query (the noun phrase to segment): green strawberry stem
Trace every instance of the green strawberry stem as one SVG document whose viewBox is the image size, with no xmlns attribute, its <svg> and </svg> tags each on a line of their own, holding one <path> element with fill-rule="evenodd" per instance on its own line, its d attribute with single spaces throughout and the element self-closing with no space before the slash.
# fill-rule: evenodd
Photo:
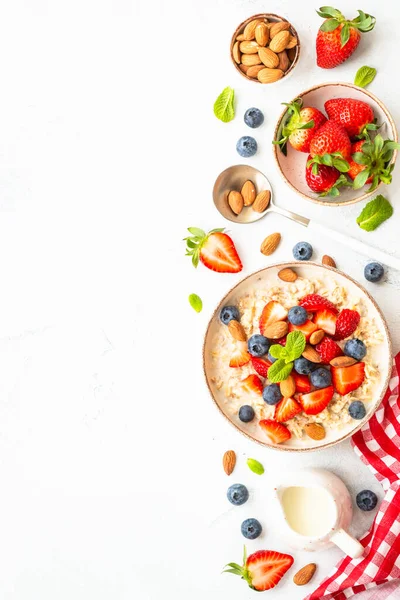
<svg viewBox="0 0 400 600">
<path fill-rule="evenodd" d="M 400 149 L 400 144 L 391 140 L 384 140 L 379 133 L 372 142 L 369 137 L 361 147 L 361 152 L 357 152 L 352 155 L 353 160 L 358 164 L 366 167 L 355 178 L 353 184 L 353 189 L 359 189 L 364 186 L 369 178 L 372 177 L 372 182 L 368 191 L 374 191 L 380 183 L 390 184 L 392 180 L 392 174 L 394 167 L 394 162 L 392 162 L 394 151 Z"/>
<path fill-rule="evenodd" d="M 282 129 L 281 134 L 281 139 L 273 141 L 273 144 L 280 145 L 282 150 L 284 149 L 291 134 L 300 129 L 309 129 L 315 126 L 314 120 L 306 122 L 301 121 L 300 111 L 302 107 L 303 103 L 302 99 L 298 98 L 290 103 L 281 103 L 288 108 L 287 113 L 288 117 Z"/>
<path fill-rule="evenodd" d="M 251 578 L 246 565 L 247 559 L 247 553 L 246 546 L 244 546 L 243 560 L 243 564 L 242 566 L 236 563 L 229 563 L 224 567 L 223 573 L 231 573 L 239 576 L 243 578 L 248 584 L 252 589 L 254 589 Z"/>
<path fill-rule="evenodd" d="M 324 32 L 331 32 L 341 25 L 343 25 L 341 32 L 341 47 L 345 46 L 350 37 L 350 28 L 354 28 L 364 33 L 371 31 L 374 27 L 377 19 L 374 16 L 367 14 L 360 10 L 358 10 L 359 16 L 349 22 L 340 11 L 332 7 L 324 6 L 317 10 L 317 14 L 327 20 L 320 26 L 320 30 Z"/>
<path fill-rule="evenodd" d="M 199 262 L 200 256 L 200 252 L 202 247 L 207 240 L 211 234 L 224 231 L 224 228 L 219 228 L 211 230 L 207 235 L 204 230 L 194 227 L 189 227 L 188 230 L 191 235 L 183 239 L 186 241 L 186 256 L 191 256 L 193 266 L 197 268 Z"/>
<path fill-rule="evenodd" d="M 340 195 L 339 187 L 346 186 L 352 187 L 352 182 L 349 181 L 343 173 L 342 173 L 331 188 L 323 193 L 319 194 L 320 197 L 330 196 L 332 197 L 336 197 Z"/>
<path fill-rule="evenodd" d="M 349 171 L 350 167 L 349 163 L 345 160 L 340 152 L 337 152 L 329 154 L 327 153 L 323 155 L 316 155 L 306 163 L 309 168 L 312 164 L 312 172 L 314 175 L 318 174 L 318 165 L 324 165 L 336 168 L 339 172 L 344 173 Z"/>
</svg>

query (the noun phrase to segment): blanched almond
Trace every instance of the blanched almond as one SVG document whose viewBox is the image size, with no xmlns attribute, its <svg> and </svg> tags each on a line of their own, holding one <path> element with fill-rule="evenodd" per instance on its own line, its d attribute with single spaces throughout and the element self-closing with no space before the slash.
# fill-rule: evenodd
<svg viewBox="0 0 400 600">
<path fill-rule="evenodd" d="M 260 213 L 265 211 L 269 204 L 271 196 L 271 194 L 270 190 L 264 190 L 257 195 L 253 204 L 252 207 L 253 210 Z"/>
<path fill-rule="evenodd" d="M 254 54 L 258 52 L 259 46 L 257 42 L 255 41 L 249 41 L 245 40 L 241 42 L 240 43 L 239 48 L 242 53 L 247 54 Z"/>
<path fill-rule="evenodd" d="M 256 197 L 256 189 L 253 182 L 249 180 L 247 180 L 243 185 L 241 190 L 241 194 L 243 198 L 244 204 L 244 206 L 248 206 L 252 205 Z"/>
<path fill-rule="evenodd" d="M 257 26 L 260 22 L 263 22 L 262 19 L 254 19 L 247 24 L 243 32 L 244 38 L 246 40 L 253 40 L 255 37 L 255 30 Z"/>
<path fill-rule="evenodd" d="M 246 65 L 247 66 L 251 66 L 261 64 L 261 61 L 259 57 L 258 53 L 256 54 L 243 54 L 242 57 L 242 64 Z"/>
<path fill-rule="evenodd" d="M 263 241 L 260 248 L 261 253 L 267 256 L 271 255 L 276 249 L 281 239 L 281 234 L 279 233 L 273 233 L 266 237 Z"/>
<path fill-rule="evenodd" d="M 319 329 L 319 330 L 314 331 L 309 338 L 310 344 L 315 345 L 316 345 L 322 340 L 325 335 L 325 333 L 323 330 Z"/>
<path fill-rule="evenodd" d="M 276 36 L 280 32 L 285 30 L 289 30 L 290 26 L 290 23 L 286 21 L 279 21 L 281 22 L 277 22 L 273 23 L 270 29 L 270 37 L 271 39 Z"/>
<path fill-rule="evenodd" d="M 273 69 L 279 65 L 279 57 L 269 48 L 259 48 L 258 50 L 258 54 L 260 58 L 262 63 L 268 68 Z"/>
<path fill-rule="evenodd" d="M 319 353 L 312 346 L 308 344 L 307 343 L 304 352 L 303 350 L 302 356 L 311 362 L 316 363 L 320 363 L 321 361 L 321 357 Z"/>
<path fill-rule="evenodd" d="M 272 51 L 276 53 L 282 52 L 288 45 L 289 41 L 291 37 L 289 31 L 281 31 L 272 38 L 269 46 Z"/>
<path fill-rule="evenodd" d="M 238 192 L 233 190 L 229 192 L 228 197 L 228 203 L 232 211 L 237 215 L 242 211 L 244 204 L 243 198 L 240 192 Z"/>
<path fill-rule="evenodd" d="M 261 70 L 260 70 L 257 76 L 258 80 L 262 83 L 264 84 L 271 83 L 275 82 L 283 77 L 284 73 L 282 70 L 278 69 L 273 69 L 265 68 Z M 251 55 L 254 56 L 256 55 Z"/>
<path fill-rule="evenodd" d="M 283 281 L 288 282 L 292 282 L 296 281 L 297 277 L 297 275 L 292 269 L 288 268 L 284 268 L 278 272 L 278 277 Z"/>
<path fill-rule="evenodd" d="M 265 46 L 268 44 L 270 37 L 270 31 L 266 24 L 266 23 L 261 22 L 256 26 L 255 33 L 255 38 L 259 46 Z"/>
</svg>

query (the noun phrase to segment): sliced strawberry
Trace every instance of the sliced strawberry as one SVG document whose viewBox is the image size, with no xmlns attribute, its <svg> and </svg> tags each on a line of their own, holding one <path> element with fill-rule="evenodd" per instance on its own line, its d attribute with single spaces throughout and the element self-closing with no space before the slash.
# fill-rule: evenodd
<svg viewBox="0 0 400 600">
<path fill-rule="evenodd" d="M 342 395 L 345 395 L 359 387 L 365 379 L 365 363 L 360 362 L 353 365 L 345 367 L 332 367 L 331 369 L 333 385 L 336 391 Z"/>
<path fill-rule="evenodd" d="M 331 360 L 339 356 L 343 355 L 342 349 L 332 339 L 328 337 L 324 337 L 322 341 L 318 344 L 315 347 L 317 351 L 321 357 L 321 362 L 325 364 L 329 364 Z"/>
<path fill-rule="evenodd" d="M 338 311 L 333 303 L 328 299 L 317 294 L 309 294 L 300 300 L 299 305 L 306 309 L 309 312 L 315 312 L 319 310 L 326 309 L 330 310 L 336 314 L 338 313 Z"/>
<path fill-rule="evenodd" d="M 312 321 L 308 320 L 302 325 L 294 325 L 291 323 L 289 323 L 289 332 L 296 330 L 300 331 L 305 335 L 306 339 L 306 341 L 309 341 L 309 339 L 312 333 L 318 329 L 317 325 L 315 325 Z"/>
<path fill-rule="evenodd" d="M 308 377 L 306 375 L 302 375 L 297 373 L 293 370 L 291 374 L 294 379 L 296 387 L 296 392 L 301 393 L 307 393 L 311 391 L 311 384 Z"/>
<path fill-rule="evenodd" d="M 291 419 L 302 411 L 302 408 L 296 400 L 292 398 L 283 398 L 276 406 L 274 416 L 275 420 L 279 422 L 284 422 Z"/>
<path fill-rule="evenodd" d="M 263 384 L 261 380 L 258 376 L 254 374 L 251 374 L 243 380 L 242 385 L 244 391 L 252 393 L 251 392 L 255 393 L 259 395 L 262 395 L 263 388 Z"/>
<path fill-rule="evenodd" d="M 299 401 L 305 413 L 309 415 L 314 415 L 318 414 L 326 408 L 331 400 L 333 396 L 334 390 L 333 385 L 325 388 L 315 390 L 307 394 L 303 394 L 299 396 Z"/>
<path fill-rule="evenodd" d="M 259 324 L 260 331 L 263 335 L 266 328 L 271 324 L 277 321 L 281 321 L 286 319 L 288 313 L 284 307 L 278 302 L 274 301 L 269 301 L 265 306 L 260 317 Z"/>
<path fill-rule="evenodd" d="M 291 435 L 290 432 L 286 426 L 271 419 L 264 419 L 259 422 L 259 424 L 262 429 L 272 443 L 279 444 L 286 441 L 290 439 Z"/>
<path fill-rule="evenodd" d="M 272 363 L 269 361 L 265 359 L 251 356 L 251 359 L 252 365 L 255 370 L 260 376 L 265 378 L 267 377 L 268 369 L 271 365 Z"/>
<path fill-rule="evenodd" d="M 241 367 L 249 362 L 251 357 L 247 349 L 247 343 L 245 342 L 237 341 L 235 348 L 230 360 L 229 366 L 235 368 Z"/>
<path fill-rule="evenodd" d="M 337 318 L 336 313 L 329 309 L 324 309 L 316 311 L 314 315 L 313 321 L 318 327 L 318 329 L 322 329 L 326 333 L 332 335 L 335 333 L 336 327 L 336 322 Z"/>
<path fill-rule="evenodd" d="M 335 332 L 334 339 L 339 340 L 345 339 L 351 335 L 357 328 L 360 321 L 360 315 L 357 311 L 348 309 L 343 309 L 340 313 L 337 319 Z"/>
<path fill-rule="evenodd" d="M 257 591 L 265 591 L 271 589 L 276 586 L 294 562 L 293 556 L 270 550 L 259 550 L 252 554 L 246 557 L 246 547 L 242 566 L 236 563 L 228 563 L 224 572 L 228 572 L 239 576 L 248 583 L 249 587 Z"/>
</svg>

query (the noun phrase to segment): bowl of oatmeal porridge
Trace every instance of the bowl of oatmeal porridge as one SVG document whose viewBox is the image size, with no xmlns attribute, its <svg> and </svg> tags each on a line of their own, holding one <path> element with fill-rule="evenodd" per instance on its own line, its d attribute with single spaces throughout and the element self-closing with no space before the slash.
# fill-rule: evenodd
<svg viewBox="0 0 400 600">
<path fill-rule="evenodd" d="M 208 324 L 203 345 L 203 366 L 208 389 L 218 410 L 238 431 L 262 445 L 284 451 L 307 451 L 329 447 L 350 437 L 372 416 L 382 400 L 389 381 L 392 364 L 392 351 L 387 323 L 377 303 L 360 284 L 345 274 L 331 267 L 311 262 L 290 262 L 270 266 L 247 277 L 230 290 L 218 305 Z M 277 276 L 284 269 L 289 269 L 297 275 L 295 281 L 285 282 Z M 304 323 L 292 324 L 304 314 Z M 295 315 L 290 309 L 301 306 Z M 277 359 L 284 369 L 278 369 Z M 291 355 L 292 349 L 301 353 Z"/>
</svg>

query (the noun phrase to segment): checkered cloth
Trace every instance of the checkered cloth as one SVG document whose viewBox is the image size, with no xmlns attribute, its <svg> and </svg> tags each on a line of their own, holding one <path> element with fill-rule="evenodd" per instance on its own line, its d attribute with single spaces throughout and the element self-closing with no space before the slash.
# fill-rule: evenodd
<svg viewBox="0 0 400 600">
<path fill-rule="evenodd" d="M 371 530 L 360 542 L 365 548 L 364 555 L 356 560 L 345 556 L 334 570 L 306 600 L 344 600 L 361 593 L 360 599 L 377 600 L 400 600 L 400 398 L 399 374 L 400 370 L 400 352 L 395 359 L 388 389 L 382 403 L 374 415 L 352 438 L 352 444 L 356 453 L 374 474 L 381 484 L 386 493 L 380 506 Z"/>
</svg>

